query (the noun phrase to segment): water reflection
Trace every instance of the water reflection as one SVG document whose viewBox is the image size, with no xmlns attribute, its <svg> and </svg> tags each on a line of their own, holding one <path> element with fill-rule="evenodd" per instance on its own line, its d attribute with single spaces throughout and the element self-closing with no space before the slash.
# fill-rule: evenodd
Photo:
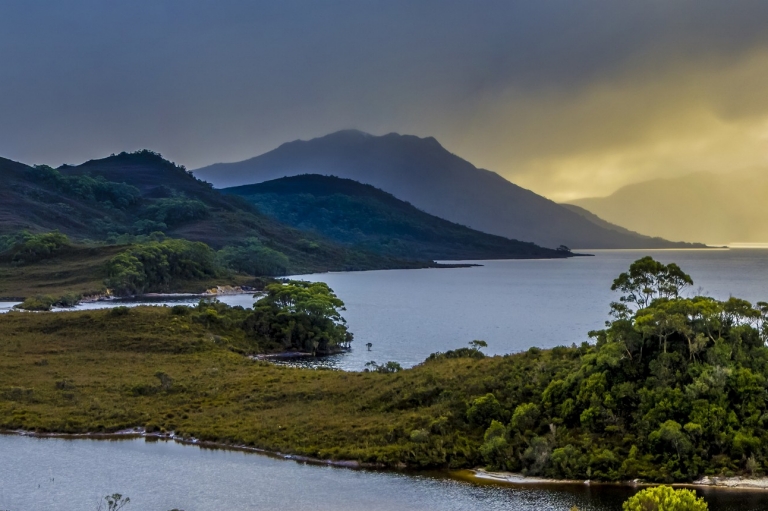
<svg viewBox="0 0 768 511">
<path fill-rule="evenodd" d="M 193 447 L 165 441 L 146 442 L 142 439 L 116 441 L 47 439 L 0 435 L 0 509 L 75 511 L 92 508 L 100 496 L 117 492 L 129 496 L 132 502 L 128 509 L 147 510 L 185 509 L 191 511 L 329 510 L 406 511 L 510 510 L 531 511 L 567 511 L 574 505 L 583 511 L 604 511 L 620 509 L 620 503 L 634 492 L 633 488 L 605 485 L 524 486 L 500 486 L 492 484 L 473 484 L 438 473 L 415 474 L 357 470 L 304 464 L 251 453 Z M 768 508 L 768 492 L 721 491 L 703 491 L 712 511 L 755 511 Z"/>
</svg>

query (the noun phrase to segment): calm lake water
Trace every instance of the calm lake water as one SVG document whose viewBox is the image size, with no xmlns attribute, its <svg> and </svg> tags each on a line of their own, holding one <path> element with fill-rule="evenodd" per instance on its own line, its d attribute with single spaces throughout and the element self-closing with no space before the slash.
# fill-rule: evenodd
<svg viewBox="0 0 768 511">
<path fill-rule="evenodd" d="M 107 494 L 122 493 L 132 500 L 126 511 L 163 511 L 177 508 L 189 511 L 362 511 L 456 511 L 465 510 L 566 511 L 575 505 L 582 511 L 615 511 L 634 490 L 620 487 L 577 485 L 562 487 L 519 487 L 472 484 L 437 475 L 411 475 L 308 465 L 251 453 L 205 449 L 162 441 L 148 442 L 142 439 L 112 441 L 48 439 L 0 435 L 0 509 L 11 511 L 83 511 L 95 509 L 99 498 Z M 713 511 L 756 511 L 768 508 L 768 493 L 720 490 L 703 493 Z"/>
<path fill-rule="evenodd" d="M 590 330 L 601 329 L 608 318 L 609 303 L 618 299 L 618 295 L 610 290 L 613 279 L 640 257 L 650 255 L 664 263 L 675 262 L 694 279 L 694 287 L 689 291 L 724 299 L 732 295 L 752 301 L 768 301 L 768 250 L 753 249 L 727 250 L 595 251 L 595 257 L 580 257 L 563 260 L 513 260 L 481 261 L 482 267 L 450 269 L 398 270 L 318 274 L 299 277 L 308 280 L 326 282 L 345 301 L 348 311 L 344 314 L 355 337 L 352 352 L 338 357 L 329 363 L 343 369 L 360 370 L 367 361 L 385 362 L 391 360 L 410 366 L 420 363 L 431 353 L 465 346 L 473 339 L 484 339 L 489 345 L 485 353 L 502 354 L 522 351 L 534 346 L 545 348 L 584 342 Z M 370 353 L 364 348 L 367 342 L 374 344 Z"/>
<path fill-rule="evenodd" d="M 545 348 L 587 341 L 589 330 L 602 328 L 608 316 L 609 303 L 619 297 L 610 290 L 611 282 L 636 259 L 649 254 L 665 263 L 675 262 L 691 275 L 696 284 L 688 291 L 724 299 L 732 295 L 752 301 L 768 300 L 768 250 L 764 249 L 696 250 L 594 251 L 595 257 L 579 257 L 563 260 L 520 260 L 468 261 L 483 265 L 469 268 L 376 271 L 312 274 L 294 277 L 309 280 L 326 282 L 346 302 L 347 310 L 344 315 L 355 338 L 351 352 L 312 363 L 348 370 L 361 370 L 368 361 L 396 361 L 405 367 L 420 363 L 431 353 L 465 346 L 475 338 L 488 342 L 487 354 L 503 354 L 523 351 L 532 346 Z M 219 298 L 225 303 L 250 307 L 254 301 L 252 295 L 232 295 Z M 141 300 L 132 302 L 98 302 L 79 305 L 77 310 L 148 303 Z M 197 303 L 198 297 L 177 297 L 172 300 L 157 298 L 149 303 Z M 373 344 L 371 352 L 364 345 L 369 342 Z"/>
</svg>

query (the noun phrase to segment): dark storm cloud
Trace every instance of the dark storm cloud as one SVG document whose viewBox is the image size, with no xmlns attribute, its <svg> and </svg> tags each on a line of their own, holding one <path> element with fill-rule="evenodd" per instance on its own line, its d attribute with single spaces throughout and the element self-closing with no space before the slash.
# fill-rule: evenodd
<svg viewBox="0 0 768 511">
<path fill-rule="evenodd" d="M 556 183 L 582 182 L 591 169 L 610 174 L 611 186 L 654 171 L 631 156 L 656 146 L 655 133 L 673 131 L 693 138 L 726 136 L 700 133 L 703 123 L 692 113 L 704 109 L 727 124 L 757 117 L 743 129 L 757 132 L 768 107 L 750 91 L 767 85 L 762 69 L 768 44 L 768 2 L 656 1 L 643 2 L 591 1 L 354 1 L 186 2 L 0 1 L 0 154 L 31 163 L 75 162 L 127 149 L 151 147 L 190 167 L 245 158 L 266 151 L 284 141 L 320 135 L 336 129 L 355 127 L 377 133 L 395 131 L 437 136 L 449 149 L 546 193 L 569 195 Z M 721 140 L 722 151 L 737 151 L 749 163 L 753 149 L 743 150 Z"/>
</svg>

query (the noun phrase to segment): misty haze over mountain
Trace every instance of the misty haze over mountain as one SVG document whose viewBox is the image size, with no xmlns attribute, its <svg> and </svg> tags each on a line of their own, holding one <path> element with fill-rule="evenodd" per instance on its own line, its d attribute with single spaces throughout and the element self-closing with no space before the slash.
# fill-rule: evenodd
<svg viewBox="0 0 768 511">
<path fill-rule="evenodd" d="M 653 180 L 624 187 L 606 197 L 580 199 L 571 202 L 607 220 L 633 230 L 660 237 L 690 241 L 699 241 L 711 244 L 746 243 L 768 243 L 768 237 L 768 175 L 768 171 L 762 169 L 721 174 L 702 172 L 675 178 Z"/>
</svg>

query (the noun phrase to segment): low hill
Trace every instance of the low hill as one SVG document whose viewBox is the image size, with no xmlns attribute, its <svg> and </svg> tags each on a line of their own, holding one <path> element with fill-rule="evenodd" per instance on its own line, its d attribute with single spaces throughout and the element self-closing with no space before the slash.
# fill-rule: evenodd
<svg viewBox="0 0 768 511">
<path fill-rule="evenodd" d="M 256 184 L 224 189 L 225 193 L 241 196 L 254 204 L 263 212 L 282 222 L 297 228 L 317 233 L 340 243 L 391 256 L 404 258 L 453 260 L 470 259 L 537 258 L 567 257 L 569 253 L 540 247 L 532 243 L 522 242 L 480 232 L 428 214 L 382 190 L 352 180 L 320 175 L 299 175 Z"/>
<path fill-rule="evenodd" d="M 659 236 L 688 240 L 698 240 L 713 244 L 727 244 L 733 242 L 768 243 L 768 224 L 759 220 L 768 216 L 768 173 L 764 169 L 723 174 L 696 173 L 674 178 L 653 180 L 624 187 L 606 197 L 579 199 L 573 203 L 611 222 L 618 223 L 628 228 Z"/>
<path fill-rule="evenodd" d="M 252 277 L 225 267 L 227 250 L 217 253 L 205 244 L 153 235 L 150 240 L 132 244 L 112 244 L 76 243 L 60 232 L 33 234 L 23 232 L 16 235 L 2 237 L 0 247 L 0 300 L 34 300 L 23 305 L 39 310 L 47 310 L 52 305 L 72 306 L 84 297 L 122 296 L 152 292 L 202 293 L 209 289 L 220 285 L 241 286 L 260 286 L 265 279 Z"/>
<path fill-rule="evenodd" d="M 4 184 L 0 192 L 0 236 L 20 231 L 41 232 L 57 230 L 75 239 L 115 243 L 131 243 L 135 238 L 159 231 L 170 237 L 204 242 L 214 248 L 239 247 L 245 252 L 256 246 L 265 253 L 278 256 L 284 263 L 277 274 L 335 270 L 351 270 L 426 266 L 429 262 L 405 261 L 347 248 L 313 234 L 290 228 L 261 213 L 247 201 L 223 194 L 158 154 L 146 150 L 133 153 L 124 153 L 74 166 L 63 166 L 57 169 L 43 166 L 33 167 L 0 158 L 0 177 Z"/>
<path fill-rule="evenodd" d="M 58 297 L 69 293 L 77 295 L 96 295 L 104 290 L 104 281 L 107 277 L 107 262 L 126 247 L 117 245 L 101 246 L 67 246 L 52 258 L 21 265 L 13 260 L 13 254 L 9 251 L 0 254 L 0 300 L 22 300 L 28 297 L 43 295 Z"/>
<path fill-rule="evenodd" d="M 284 177 L 305 174 L 333 175 L 372 185 L 410 203 L 428 213 L 484 232 L 550 247 L 565 245 L 574 248 L 685 248 L 693 246 L 604 228 L 558 204 L 510 182 L 494 172 L 478 168 L 443 148 L 437 140 L 393 133 L 381 137 L 353 130 L 346 130 L 311 140 L 290 142 L 260 156 L 236 163 L 221 163 L 195 170 L 195 175 L 221 188 L 257 183 Z"/>
</svg>

